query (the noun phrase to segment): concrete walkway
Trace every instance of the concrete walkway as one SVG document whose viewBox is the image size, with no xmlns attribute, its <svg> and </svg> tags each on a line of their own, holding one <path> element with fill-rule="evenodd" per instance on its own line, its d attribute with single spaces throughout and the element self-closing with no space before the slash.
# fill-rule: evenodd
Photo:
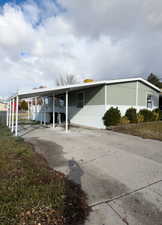
<svg viewBox="0 0 162 225">
<path fill-rule="evenodd" d="M 137 137 L 106 131 L 79 129 L 73 128 L 67 135 L 62 129 L 42 128 L 37 128 L 25 133 L 24 137 L 36 146 L 36 150 L 44 155 L 48 161 L 51 167 L 63 172 L 71 179 L 80 184 L 87 193 L 89 198 L 89 204 L 92 206 L 93 210 L 86 224 L 87 225 L 162 225 L 162 142 L 144 139 Z"/>
</svg>

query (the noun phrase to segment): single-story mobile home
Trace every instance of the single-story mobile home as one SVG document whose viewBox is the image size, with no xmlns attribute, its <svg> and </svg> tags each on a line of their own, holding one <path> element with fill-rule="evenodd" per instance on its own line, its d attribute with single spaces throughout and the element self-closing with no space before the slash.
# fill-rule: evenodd
<svg viewBox="0 0 162 225">
<path fill-rule="evenodd" d="M 145 80 L 141 78 L 132 78 L 130 79 L 124 79 L 105 81 L 101 81 L 71 85 L 52 88 L 48 88 L 36 89 L 29 91 L 19 91 L 17 94 L 17 100 L 27 98 L 34 99 L 33 103 L 29 106 L 31 113 L 31 119 L 39 121 L 42 123 L 52 123 L 54 128 L 56 122 L 60 123 L 65 120 L 66 124 L 66 129 L 68 129 L 68 123 L 83 126 L 98 128 L 105 128 L 102 119 L 104 114 L 111 106 L 118 107 L 123 116 L 125 112 L 129 107 L 133 107 L 137 109 L 137 111 L 144 108 L 153 109 L 159 107 L 159 95 L 160 91 L 157 87 Z"/>
</svg>

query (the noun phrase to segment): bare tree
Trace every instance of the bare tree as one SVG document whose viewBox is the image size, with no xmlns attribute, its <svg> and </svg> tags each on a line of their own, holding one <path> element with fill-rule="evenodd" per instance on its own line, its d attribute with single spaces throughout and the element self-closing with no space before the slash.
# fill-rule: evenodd
<svg viewBox="0 0 162 225">
<path fill-rule="evenodd" d="M 63 75 L 63 74 L 59 76 L 56 80 L 56 85 L 59 86 L 63 86 L 70 85 L 78 83 L 78 80 L 76 76 L 72 74 L 67 74 Z"/>
</svg>

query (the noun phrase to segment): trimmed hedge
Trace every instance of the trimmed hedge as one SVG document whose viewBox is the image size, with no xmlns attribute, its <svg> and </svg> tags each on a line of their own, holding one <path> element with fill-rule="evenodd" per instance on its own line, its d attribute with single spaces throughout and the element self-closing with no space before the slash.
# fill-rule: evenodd
<svg viewBox="0 0 162 225">
<path fill-rule="evenodd" d="M 158 118 L 157 120 L 162 120 L 162 111 L 158 108 L 157 108 L 153 110 L 153 114 L 154 112 L 156 116 L 157 113 L 158 115 L 157 114 Z"/>
<path fill-rule="evenodd" d="M 144 116 L 142 114 L 138 113 L 137 114 L 137 123 L 141 123 L 144 122 Z"/>
<path fill-rule="evenodd" d="M 127 117 L 128 116 L 123 116 L 122 118 L 121 116 L 120 124 L 125 125 L 130 123 L 130 122 Z"/>
<path fill-rule="evenodd" d="M 119 109 L 117 108 L 112 107 L 104 114 L 103 121 L 105 126 L 107 127 L 119 124 L 121 119 L 121 114 Z"/>
<path fill-rule="evenodd" d="M 104 114 L 103 119 L 104 125 L 107 127 L 116 125 L 121 124 L 135 123 L 148 122 L 157 121 L 162 120 L 162 111 L 159 109 L 158 108 L 153 110 L 153 111 L 146 109 L 142 109 L 137 113 L 135 108 L 132 107 L 127 109 L 125 116 L 121 117 L 121 114 L 119 109 L 117 108 L 119 107 L 113 108 L 115 107 L 112 107 Z"/>
<path fill-rule="evenodd" d="M 132 108 L 127 109 L 126 113 L 125 114 L 125 115 L 128 119 L 130 122 L 131 123 L 136 123 L 137 121 L 137 116 L 136 109 L 131 107 Z"/>
<path fill-rule="evenodd" d="M 155 121 L 155 116 L 153 112 L 154 111 L 146 110 L 148 109 L 143 109 L 138 112 L 142 115 L 143 115 L 144 119 L 144 122 L 148 122 Z"/>
</svg>

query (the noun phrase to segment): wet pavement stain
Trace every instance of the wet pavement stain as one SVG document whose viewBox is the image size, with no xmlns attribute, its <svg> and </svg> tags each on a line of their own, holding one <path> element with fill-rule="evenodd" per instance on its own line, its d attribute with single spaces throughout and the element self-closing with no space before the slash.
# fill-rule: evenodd
<svg viewBox="0 0 162 225">
<path fill-rule="evenodd" d="M 162 225 L 162 211 L 159 209 L 152 203 L 144 198 L 143 194 L 140 192 L 129 195 L 129 196 L 121 198 L 120 201 L 121 203 L 118 204 L 118 200 L 114 201 L 115 205 L 113 204 L 113 208 L 116 205 L 120 205 L 120 206 L 124 211 L 127 215 L 130 215 L 137 221 L 138 221 L 138 225 Z M 129 216 L 128 217 L 127 219 L 129 224 L 131 224 L 131 222 L 129 222 Z"/>
<path fill-rule="evenodd" d="M 82 177 L 84 173 L 82 169 L 79 164 L 74 159 L 68 160 L 64 158 L 64 156 L 63 147 L 53 142 L 44 140 L 37 138 L 30 138 L 25 140 L 32 144 L 37 152 L 43 155 L 48 162 L 50 167 L 54 168 L 59 170 L 59 167 L 63 167 L 63 166 L 67 167 L 68 171 L 68 172 L 66 175 L 67 177 L 75 183 L 80 185 L 81 187 L 81 177 Z"/>
<path fill-rule="evenodd" d="M 102 174 L 98 174 L 97 171 L 93 170 L 91 170 L 88 166 L 88 168 L 84 166 L 82 169 L 84 171 L 84 175 L 82 177 L 82 186 L 84 190 L 88 193 L 89 199 L 89 203 L 90 205 L 94 203 L 110 199 L 119 195 L 125 193 L 129 192 L 130 190 L 126 185 L 120 182 L 113 177 L 109 175 Z"/>
<path fill-rule="evenodd" d="M 29 138 L 25 140 L 34 145 L 35 149 L 38 153 L 42 154 L 48 162 L 50 167 L 55 168 L 67 165 L 68 163 L 68 162 L 64 157 L 63 147 L 55 143 L 55 142 L 43 140 L 38 138 Z"/>
</svg>

